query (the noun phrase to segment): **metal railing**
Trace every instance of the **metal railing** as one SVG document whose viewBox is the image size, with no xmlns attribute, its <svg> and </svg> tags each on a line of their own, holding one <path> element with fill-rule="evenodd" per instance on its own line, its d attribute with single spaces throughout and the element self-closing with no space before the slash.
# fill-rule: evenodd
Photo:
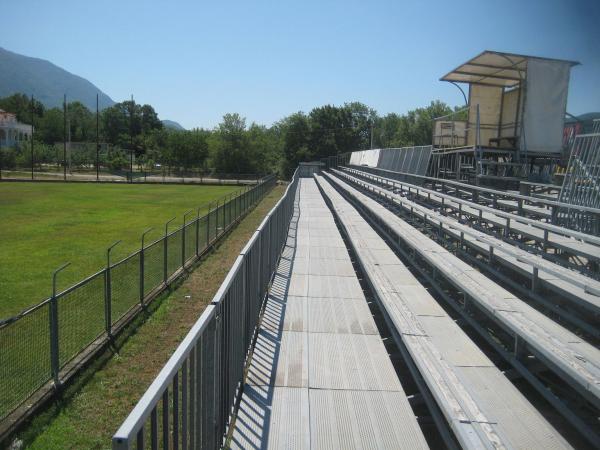
<svg viewBox="0 0 600 450">
<path fill-rule="evenodd" d="M 266 217 L 253 235 L 236 260 L 216 295 L 137 404 L 112 438 L 113 449 L 145 448 L 146 446 L 178 449 L 219 448 L 222 444 L 234 406 L 240 397 L 245 365 L 251 344 L 254 340 L 262 305 L 265 298 L 282 249 L 285 243 L 292 215 L 298 180 L 297 170 L 284 195 Z"/>
<path fill-rule="evenodd" d="M 364 178 L 370 178 L 383 185 L 388 185 L 405 193 L 411 198 L 438 196 L 442 209 L 448 207 L 458 211 L 462 214 L 467 214 L 466 206 L 478 211 L 478 222 L 489 221 L 482 213 L 490 213 L 496 218 L 503 218 L 506 222 L 498 227 L 503 228 L 497 235 L 507 237 L 512 226 L 516 223 L 527 225 L 533 229 L 541 230 L 539 237 L 529 236 L 535 241 L 541 243 L 542 250 L 537 251 L 535 245 L 525 244 L 523 245 L 539 254 L 544 255 L 556 262 L 563 262 L 562 260 L 547 252 L 551 245 L 557 245 L 549 240 L 551 233 L 573 239 L 573 243 L 578 241 L 595 246 L 600 246 L 600 237 L 595 234 L 589 234 L 532 219 L 469 201 L 437 191 L 399 180 L 388 178 L 363 168 L 347 167 L 340 167 L 345 171 Z M 598 261 L 599 256 L 595 254 L 588 254 L 587 258 Z M 569 249 L 577 255 L 577 246 Z M 561 251 L 569 253 L 566 246 L 562 246 Z M 598 272 L 597 267 L 594 263 L 594 273 Z M 452 203 L 459 204 L 457 208 Z"/>
<path fill-rule="evenodd" d="M 559 210 L 558 220 L 561 225 L 584 230 L 589 228 L 589 219 L 581 207 L 594 208 L 600 208 L 600 119 L 594 122 L 593 133 L 577 135 L 574 140 L 572 147 L 568 165 L 562 187 L 560 192 L 559 199 L 565 206 Z"/>
<path fill-rule="evenodd" d="M 346 167 L 418 186 L 428 186 L 433 190 L 456 197 L 458 199 L 464 199 L 466 195 L 471 201 L 484 205 L 489 205 L 500 210 L 505 210 L 524 217 L 540 217 L 549 223 L 577 231 L 590 234 L 598 234 L 600 230 L 600 209 L 587 206 L 577 206 L 578 219 L 577 224 L 565 222 L 557 216 L 562 212 L 574 206 L 560 201 L 531 196 L 474 185 L 452 180 L 414 174 L 360 166 L 346 165 Z M 514 202 L 514 204 L 502 204 L 503 199 Z M 543 214 L 544 210 L 548 214 Z"/>
<path fill-rule="evenodd" d="M 574 286 L 581 288 L 584 292 L 594 295 L 600 295 L 599 283 L 593 279 L 577 276 L 571 271 L 560 266 L 549 263 L 540 256 L 532 254 L 513 246 L 504 244 L 501 240 L 483 233 L 439 212 L 428 208 L 389 191 L 386 187 L 395 185 L 393 181 L 371 176 L 384 187 L 380 188 L 357 177 L 365 175 L 353 169 L 347 169 L 343 171 L 331 170 L 337 177 L 357 186 L 366 191 L 377 194 L 379 198 L 389 204 L 402 206 L 404 210 L 409 212 L 412 218 L 417 218 L 423 223 L 430 223 L 437 232 L 438 239 L 442 239 L 444 235 L 459 237 L 461 246 L 465 243 L 465 236 L 487 247 L 487 256 L 493 259 L 495 251 L 511 256 L 521 263 L 530 267 L 532 292 L 539 283 L 539 273 L 546 273 L 554 279 L 559 279 Z M 590 327 L 580 321 L 573 322 L 595 336 L 600 334 L 594 327 Z M 560 310 L 555 307 L 551 308 L 558 314 L 563 314 Z M 571 320 L 572 314 L 564 315 L 565 320 Z M 595 312 L 597 307 L 590 305 L 590 311 Z"/>
<path fill-rule="evenodd" d="M 145 245 L 143 236 L 140 250 L 115 263 L 111 263 L 109 249 L 105 268 L 62 292 L 53 291 L 53 295 L 34 307 L 10 319 L 0 322 L 0 436 L 7 432 L 19 418 L 29 413 L 30 406 L 41 393 L 52 394 L 86 360 L 92 357 L 120 329 L 172 282 L 185 272 L 185 268 L 193 263 L 266 194 L 276 184 L 276 176 L 264 177 L 259 184 L 246 187 L 216 203 L 205 215 L 200 216 L 200 209 L 194 212 L 195 217 L 188 220 L 186 215 L 182 226 L 170 232 L 166 226 L 164 237 Z M 63 266 L 54 273 L 54 287 L 56 276 Z"/>
</svg>

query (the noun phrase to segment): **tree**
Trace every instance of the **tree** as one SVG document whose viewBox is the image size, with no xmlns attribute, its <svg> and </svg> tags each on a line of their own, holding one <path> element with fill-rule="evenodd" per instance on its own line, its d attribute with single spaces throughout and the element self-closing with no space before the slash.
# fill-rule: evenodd
<svg viewBox="0 0 600 450">
<path fill-rule="evenodd" d="M 208 154 L 208 145 L 207 136 L 210 133 L 204 130 L 197 129 L 190 131 L 182 131 L 172 130 L 168 132 L 167 144 L 172 154 L 172 162 L 186 170 L 193 167 L 199 167 L 203 165 Z"/>
<path fill-rule="evenodd" d="M 276 124 L 283 135 L 283 163 L 282 167 L 284 175 L 290 177 L 300 161 L 307 161 L 313 158 L 314 154 L 309 148 L 310 130 L 309 119 L 304 113 L 299 112 L 286 117 Z"/>
<path fill-rule="evenodd" d="M 429 106 L 424 108 L 417 108 L 414 112 L 414 119 L 412 132 L 414 145 L 430 145 L 432 142 L 432 137 L 434 122 L 434 118 L 446 115 L 452 112 L 452 108 L 441 101 L 437 100 L 431 102 Z"/>
<path fill-rule="evenodd" d="M 31 97 L 21 93 L 15 93 L 13 95 L 0 99 L 0 108 L 8 112 L 16 114 L 17 120 L 23 123 L 31 124 L 32 112 L 32 104 Z M 34 98 L 33 102 L 34 126 L 39 125 L 39 119 L 44 115 L 45 109 L 42 103 Z"/>
<path fill-rule="evenodd" d="M 250 173 L 254 170 L 253 162 L 249 156 L 248 138 L 246 134 L 246 128 L 245 119 L 238 114 L 234 113 L 223 116 L 223 121 L 217 126 L 212 140 L 213 146 L 212 159 L 214 165 L 218 172 L 225 173 Z"/>
<path fill-rule="evenodd" d="M 350 127 L 350 122 L 344 124 L 341 109 L 332 105 L 327 105 L 315 108 L 309 113 L 310 125 L 310 133 L 309 144 L 312 152 L 317 159 L 324 157 L 341 153 L 338 140 L 343 141 L 342 137 L 344 133 L 343 127 Z"/>
<path fill-rule="evenodd" d="M 372 131 L 374 147 L 383 148 L 431 144 L 434 118 L 451 113 L 453 109 L 441 101 L 432 101 L 428 106 L 411 110 L 403 114 L 391 113 L 379 118 L 375 110 L 360 102 L 346 103 L 342 106 L 326 105 L 314 108 L 307 114 L 299 112 L 284 118 L 269 127 L 253 123 L 247 128 L 245 119 L 238 114 L 226 114 L 220 124 L 212 130 L 195 129 L 190 131 L 165 130 L 153 106 L 139 105 L 132 101 L 124 101 L 105 109 L 101 114 L 102 140 L 113 145 L 110 161 L 112 168 L 126 168 L 132 143 L 139 164 L 151 170 L 158 162 L 167 167 L 188 169 L 212 165 L 218 172 L 253 173 L 266 173 L 280 169 L 285 176 L 290 176 L 300 161 L 314 161 L 324 157 L 370 148 Z M 36 140 L 48 145 L 40 147 L 40 160 L 51 157 L 49 146 L 63 140 L 63 112 L 61 108 L 45 109 L 41 103 L 33 101 Z M 94 141 L 96 134 L 95 115 L 78 101 L 68 104 L 68 124 L 72 141 Z M 31 121 L 31 99 L 22 93 L 0 99 L 0 108 L 16 113 L 18 119 L 26 123 Z M 7 163 L 18 165 L 28 157 L 17 147 Z M 95 150 L 91 145 L 89 154 L 72 155 L 71 161 L 90 161 Z M 456 117 L 464 119 L 464 112 Z M 61 160 L 55 155 L 54 160 Z"/>
<path fill-rule="evenodd" d="M 141 133 L 145 134 L 153 130 L 158 129 L 162 129 L 163 125 L 153 107 L 147 104 L 145 104 L 140 108 L 136 110 L 136 114 L 140 115 L 141 125 Z"/>
<path fill-rule="evenodd" d="M 134 150 L 138 156 L 145 152 L 145 141 L 143 137 L 154 130 L 161 130 L 163 126 L 152 106 L 148 105 L 139 105 L 132 101 L 124 101 L 105 109 L 102 114 L 102 120 L 105 140 L 113 145 L 117 145 L 123 148 L 130 148 L 132 137 Z"/>
<path fill-rule="evenodd" d="M 69 130 L 70 141 L 80 142 L 91 141 L 95 140 L 96 126 L 95 115 L 84 105 L 78 101 L 68 103 L 67 110 L 67 115 Z"/>
<path fill-rule="evenodd" d="M 63 141 L 64 133 L 64 118 L 63 111 L 57 108 L 47 109 L 38 126 L 36 138 L 47 144 L 50 145 Z"/>
</svg>

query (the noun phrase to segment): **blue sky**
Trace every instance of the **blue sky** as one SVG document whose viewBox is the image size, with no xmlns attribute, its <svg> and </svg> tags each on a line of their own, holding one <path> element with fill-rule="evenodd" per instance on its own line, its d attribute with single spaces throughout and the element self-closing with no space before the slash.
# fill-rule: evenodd
<svg viewBox="0 0 600 450">
<path fill-rule="evenodd" d="M 368 104 L 381 114 L 406 111 L 437 98 L 453 105 L 464 102 L 456 87 L 439 81 L 440 76 L 485 49 L 577 60 L 583 64 L 572 69 L 568 111 L 575 114 L 600 110 L 600 0 L 412 1 L 308 1 L 164 1 L 138 0 L 66 1 L 22 0 L 3 4 L 0 45 L 8 50 L 46 59 L 93 82 L 117 102 L 134 95 L 136 101 L 153 105 L 161 117 L 176 120 L 186 127 L 213 127 L 226 112 L 239 112 L 251 122 L 270 124 L 288 114 L 328 103 L 337 104 L 356 100 Z"/>
</svg>

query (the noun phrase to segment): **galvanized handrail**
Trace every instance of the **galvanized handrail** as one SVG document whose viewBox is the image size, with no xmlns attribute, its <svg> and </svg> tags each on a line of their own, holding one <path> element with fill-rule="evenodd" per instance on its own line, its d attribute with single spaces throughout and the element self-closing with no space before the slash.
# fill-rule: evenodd
<svg viewBox="0 0 600 450">
<path fill-rule="evenodd" d="M 132 441 L 131 438 L 137 439 L 138 432 L 143 428 L 144 424 L 156 406 L 162 398 L 164 393 L 170 386 L 175 376 L 179 371 L 205 330 L 208 326 L 210 320 L 214 318 L 215 314 L 215 306 L 211 304 L 204 311 L 183 340 L 152 382 L 141 398 L 114 435 L 112 439 L 114 449 L 131 448 Z"/>
<path fill-rule="evenodd" d="M 547 199 L 502 191 L 486 187 L 473 185 L 454 180 L 438 178 L 424 175 L 413 174 L 404 172 L 398 172 L 380 168 L 366 167 L 350 166 L 348 167 L 366 171 L 388 173 L 392 176 L 399 176 L 410 177 L 430 181 L 434 183 L 446 184 L 469 190 L 487 193 L 498 196 L 518 200 L 535 204 L 543 204 L 547 206 L 567 208 L 569 207 L 573 208 L 574 205 L 554 200 Z M 600 215 L 600 209 L 589 207 L 582 207 L 580 210 Z"/>
<path fill-rule="evenodd" d="M 499 217 L 517 222 L 523 223 L 542 230 L 573 238 L 594 245 L 600 245 L 600 237 L 555 225 L 541 222 L 511 213 L 459 198 L 420 186 L 370 173 L 369 175 L 380 178 L 388 183 L 397 184 L 400 186 L 406 186 L 409 190 L 413 189 L 419 191 L 436 195 L 444 199 L 448 199 L 457 203 L 463 204 L 482 211 L 492 213 Z M 368 172 L 348 166 L 345 170 L 359 172 Z"/>
<path fill-rule="evenodd" d="M 205 310 L 112 438 L 113 449 L 144 448 L 144 441 L 148 436 L 154 449 L 162 435 L 163 448 L 212 448 L 221 446 L 232 408 L 241 395 L 243 371 L 250 346 L 257 329 L 259 315 L 280 252 L 287 238 L 287 231 L 293 212 L 293 203 L 298 182 L 297 170 L 283 196 L 266 216 L 240 253 L 209 305 Z M 161 434 L 158 425 L 158 415 L 163 417 Z M 149 420 L 149 429 L 145 426 Z"/>
<path fill-rule="evenodd" d="M 458 222 L 454 219 L 448 218 L 437 212 L 409 201 L 404 201 L 401 197 L 382 188 L 374 187 L 363 181 L 337 170 L 332 171 L 338 175 L 381 195 L 388 196 L 394 201 L 406 207 L 420 212 L 424 215 L 425 219 L 430 218 L 437 221 L 440 227 L 444 225 L 449 229 L 453 229 L 458 231 L 463 235 L 469 236 L 486 245 L 491 249 L 496 249 L 513 257 L 522 263 L 529 265 L 533 268 L 552 275 L 560 279 L 568 282 L 584 290 L 595 295 L 600 291 L 600 282 L 586 277 L 580 276 L 572 271 L 548 262 L 539 256 L 534 254 L 528 253 L 512 246 L 505 244 L 493 237 L 487 235 L 483 236 L 482 233 Z"/>
</svg>

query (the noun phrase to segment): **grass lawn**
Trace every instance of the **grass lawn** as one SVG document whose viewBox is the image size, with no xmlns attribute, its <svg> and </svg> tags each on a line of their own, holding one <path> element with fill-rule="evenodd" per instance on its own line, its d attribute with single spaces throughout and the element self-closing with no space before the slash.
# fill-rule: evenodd
<svg viewBox="0 0 600 450">
<path fill-rule="evenodd" d="M 252 235 L 266 214 L 277 202 L 285 190 L 285 186 L 277 186 L 233 230 L 212 253 L 208 255 L 180 286 L 165 298 L 155 304 L 156 311 L 128 338 L 117 343 L 117 352 L 112 355 L 108 354 L 76 379 L 74 385 L 68 386 L 62 400 L 55 402 L 44 412 L 38 415 L 19 436 L 28 449 L 110 449 L 110 438 L 117 429 L 215 294 L 239 253 Z"/>
<path fill-rule="evenodd" d="M 7 183 L 0 183 L 0 319 L 9 317 L 39 302 L 51 294 L 52 271 L 67 261 L 72 265 L 59 275 L 59 288 L 65 288 L 102 268 L 106 263 L 106 248 L 118 239 L 123 241 L 111 252 L 111 260 L 116 261 L 140 247 L 141 233 L 149 227 L 155 228 L 146 238 L 148 243 L 163 234 L 165 222 L 176 215 L 171 229 L 181 225 L 184 213 L 241 188 L 237 186 L 137 185 L 70 183 Z"/>
</svg>

